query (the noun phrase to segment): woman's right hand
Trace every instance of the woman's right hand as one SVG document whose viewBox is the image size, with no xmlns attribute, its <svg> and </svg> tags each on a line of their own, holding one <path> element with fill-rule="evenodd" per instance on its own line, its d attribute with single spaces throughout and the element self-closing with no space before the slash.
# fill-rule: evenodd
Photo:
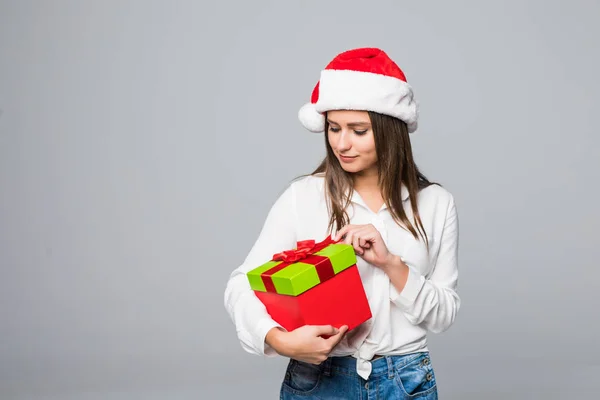
<svg viewBox="0 0 600 400">
<path fill-rule="evenodd" d="M 329 325 L 320 326 L 314 325 L 306 325 L 289 332 L 276 328 L 271 329 L 267 334 L 265 340 L 278 354 L 301 361 L 317 365 L 326 360 L 333 349 L 343 338 L 348 328 L 344 325 L 338 329 Z M 327 339 L 321 336 L 329 336 Z"/>
</svg>

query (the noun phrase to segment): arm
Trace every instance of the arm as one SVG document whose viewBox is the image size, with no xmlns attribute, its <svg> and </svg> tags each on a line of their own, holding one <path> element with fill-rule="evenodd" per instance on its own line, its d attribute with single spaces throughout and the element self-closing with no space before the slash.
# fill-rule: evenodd
<svg viewBox="0 0 600 400">
<path fill-rule="evenodd" d="M 272 319 L 263 305 L 251 289 L 246 276 L 246 272 L 271 259 L 272 255 L 283 250 L 296 246 L 296 220 L 294 188 L 292 184 L 280 197 L 271 208 L 258 239 L 243 264 L 233 271 L 227 283 L 224 298 L 225 306 L 236 327 L 237 334 L 243 349 L 252 354 L 274 356 L 278 354 L 303 361 L 318 364 L 324 361 L 333 348 L 343 337 L 347 329 L 347 325 L 337 329 L 330 325 L 318 326 L 305 325 L 289 333 Z M 331 336 L 327 339 L 320 337 L 325 335 Z"/>
<path fill-rule="evenodd" d="M 286 249 L 293 248 L 296 244 L 296 222 L 294 188 L 291 184 L 271 207 L 258 238 L 241 266 L 237 267 L 231 274 L 226 286 L 224 297 L 225 307 L 236 328 L 237 334 L 243 349 L 250 353 L 275 357 L 276 353 L 272 347 L 265 343 L 266 334 L 274 328 L 283 328 L 271 318 L 262 302 L 256 297 L 249 284 L 245 274 L 250 270 L 269 260 L 276 253 Z"/>
<path fill-rule="evenodd" d="M 448 329 L 452 324 L 460 307 L 460 299 L 456 291 L 458 279 L 458 218 L 455 203 L 451 197 L 446 214 L 441 239 L 440 247 L 433 270 L 428 280 L 414 269 L 407 265 L 398 257 L 393 257 L 385 269 L 392 283 L 390 290 L 390 299 L 394 304 L 402 309 L 410 322 L 416 325 L 423 323 L 427 329 L 435 333 L 439 333 Z"/>
</svg>

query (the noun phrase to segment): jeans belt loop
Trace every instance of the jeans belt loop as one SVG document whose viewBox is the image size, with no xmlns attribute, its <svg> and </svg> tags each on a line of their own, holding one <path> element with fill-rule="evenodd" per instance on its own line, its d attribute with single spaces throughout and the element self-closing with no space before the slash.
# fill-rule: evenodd
<svg viewBox="0 0 600 400">
<path fill-rule="evenodd" d="M 394 364 L 392 358 L 393 357 L 385 356 L 387 363 L 388 372 L 388 376 L 391 380 L 394 376 Z"/>
</svg>

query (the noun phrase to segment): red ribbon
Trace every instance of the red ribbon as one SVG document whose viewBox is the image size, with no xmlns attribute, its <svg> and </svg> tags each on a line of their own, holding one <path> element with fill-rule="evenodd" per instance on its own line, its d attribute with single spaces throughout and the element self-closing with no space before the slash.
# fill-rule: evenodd
<svg viewBox="0 0 600 400">
<path fill-rule="evenodd" d="M 337 243 L 330 236 L 321 242 L 317 243 L 313 240 L 298 241 L 296 249 L 288 250 L 274 254 L 272 258 L 273 261 L 284 261 L 279 264 L 264 272 L 260 275 L 268 292 L 277 292 L 272 279 L 272 275 L 292 264 L 301 260 L 306 263 L 315 265 L 320 282 L 324 282 L 335 275 L 332 264 L 328 257 L 320 256 L 314 254 L 332 244 Z"/>
<path fill-rule="evenodd" d="M 286 250 L 280 253 L 274 254 L 272 260 L 279 261 L 292 262 L 296 262 L 307 257 L 307 256 L 315 253 L 334 243 L 338 243 L 335 241 L 330 236 L 321 242 L 317 243 L 316 244 L 315 240 L 306 240 L 297 242 L 297 246 L 296 249 L 290 250 Z"/>
</svg>

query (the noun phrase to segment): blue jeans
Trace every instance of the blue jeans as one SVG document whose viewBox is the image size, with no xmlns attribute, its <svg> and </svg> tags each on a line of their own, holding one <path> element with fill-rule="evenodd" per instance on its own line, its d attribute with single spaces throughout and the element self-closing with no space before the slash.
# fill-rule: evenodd
<svg viewBox="0 0 600 400">
<path fill-rule="evenodd" d="M 438 400 L 436 380 L 428 351 L 413 354 L 398 356 L 387 356 L 371 361 L 372 371 L 367 381 L 362 378 L 356 373 L 356 360 L 352 357 L 332 357 L 319 365 L 310 364 L 291 359 L 288 365 L 281 388 L 280 395 L 280 400 L 307 399 L 342 399 L 347 400 L 356 399 L 364 400 L 405 399 Z"/>
</svg>

